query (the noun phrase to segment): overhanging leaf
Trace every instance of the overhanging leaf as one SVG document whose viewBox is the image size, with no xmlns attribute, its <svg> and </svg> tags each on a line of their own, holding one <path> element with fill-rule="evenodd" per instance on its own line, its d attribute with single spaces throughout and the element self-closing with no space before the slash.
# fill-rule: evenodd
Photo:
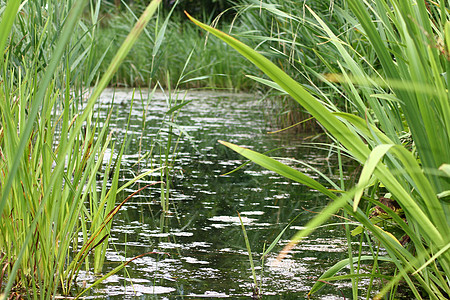
<svg viewBox="0 0 450 300">
<path fill-rule="evenodd" d="M 385 145 L 387 144 L 383 144 L 376 147 L 371 153 L 364 166 L 359 179 L 357 186 L 357 190 L 354 197 L 353 208 L 355 212 L 357 208 L 364 190 L 370 179 L 377 165 L 385 154 L 389 151 L 390 148 L 395 146 L 391 144 Z"/>
<path fill-rule="evenodd" d="M 220 141 L 219 142 L 261 166 L 267 169 L 275 172 L 280 175 L 295 181 L 306 185 L 332 198 L 336 197 L 333 193 L 321 184 L 315 180 L 309 177 L 301 172 L 286 165 L 274 159 L 249 149 L 242 147 L 236 145 L 228 142 Z"/>
</svg>

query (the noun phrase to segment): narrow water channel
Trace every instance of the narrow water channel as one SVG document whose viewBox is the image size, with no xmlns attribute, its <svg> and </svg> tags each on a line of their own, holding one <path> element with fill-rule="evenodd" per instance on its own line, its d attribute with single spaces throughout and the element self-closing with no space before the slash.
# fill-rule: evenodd
<svg viewBox="0 0 450 300">
<path fill-rule="evenodd" d="M 324 154 L 300 145 L 303 139 L 299 136 L 280 134 L 266 134 L 270 127 L 264 107 L 255 96 L 205 92 L 191 92 L 177 96 L 191 102 L 181 108 L 176 119 L 166 119 L 166 124 L 161 123 L 167 109 L 167 96 L 157 93 L 148 101 L 148 91 L 137 93 L 131 107 L 132 92 L 128 90 L 108 90 L 102 95 L 98 109 L 101 116 L 105 117 L 113 99 L 115 104 L 110 127 L 116 139 L 121 141 L 127 131 L 128 116 L 131 110 L 131 118 L 128 130 L 127 151 L 123 157 L 121 177 L 125 180 L 158 165 L 168 137 L 168 127 L 172 126 L 174 144 L 181 133 L 177 150 L 168 154 L 174 159 L 173 178 L 171 182 L 169 211 L 161 213 L 160 184 L 147 188 L 126 203 L 114 220 L 104 272 L 112 270 L 121 262 L 150 251 L 158 252 L 132 261 L 125 269 L 107 279 L 92 295 L 112 299 L 189 299 L 226 297 L 233 298 L 250 298 L 253 293 L 253 280 L 242 230 L 237 212 L 241 214 L 250 242 L 263 299 L 304 299 L 317 278 L 329 267 L 346 256 L 346 244 L 341 226 L 331 224 L 318 230 L 305 240 L 278 266 L 273 266 L 272 262 L 289 238 L 319 211 L 328 202 L 320 194 L 252 164 L 247 165 L 232 174 L 220 176 L 244 164 L 243 158 L 216 141 L 223 140 L 246 146 L 260 152 L 282 148 L 270 154 L 306 161 L 329 175 L 329 167 Z M 324 288 L 315 299 L 343 299 L 342 295 L 350 296 L 348 283 L 338 283 Z M 261 254 L 289 222 L 300 215 L 283 236 L 274 251 L 261 262 Z M 146 184 L 159 180 L 157 176 L 141 181 L 128 189 L 120 198 L 124 198 Z M 92 283 L 96 277 L 83 273 L 78 282 Z M 304 171 L 316 177 L 314 173 L 298 165 Z M 330 223 L 340 221 L 334 218 Z"/>
</svg>

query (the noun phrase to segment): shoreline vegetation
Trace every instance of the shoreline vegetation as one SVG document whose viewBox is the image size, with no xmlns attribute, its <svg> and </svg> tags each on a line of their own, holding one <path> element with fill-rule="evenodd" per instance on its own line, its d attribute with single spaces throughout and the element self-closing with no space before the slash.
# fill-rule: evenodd
<svg viewBox="0 0 450 300">
<path fill-rule="evenodd" d="M 109 85 L 117 87 L 150 87 L 159 86 L 163 88 L 178 86 L 184 89 L 198 88 L 207 89 L 226 89 L 232 91 L 250 90 L 252 88 L 251 81 L 245 78 L 246 71 L 243 65 L 245 60 L 239 55 L 231 51 L 230 47 L 222 42 L 215 40 L 208 40 L 204 32 L 190 24 L 180 8 L 175 5 L 160 9 L 158 16 L 152 25 L 146 28 L 142 37 L 137 42 L 127 58 L 121 65 Z M 130 4 L 122 3 L 119 7 L 107 4 L 103 6 L 103 16 L 99 20 L 98 38 L 96 42 L 96 50 L 95 57 L 110 61 L 117 48 L 133 26 L 137 15 L 145 8 L 139 2 Z M 219 22 L 221 29 L 227 31 L 231 25 Z M 213 22 L 213 15 L 204 16 L 209 22 Z M 105 66 L 100 66 L 99 70 L 100 74 L 104 70 Z M 192 4 L 190 8 L 197 7 Z"/>
<path fill-rule="evenodd" d="M 447 1 L 359 0 L 308 1 L 272 0 L 199 1 L 205 6 L 214 2 L 214 10 L 200 9 L 195 1 L 107 1 L 11 1 L 1 2 L 0 47 L 3 54 L 0 64 L 0 268 L 0 299 L 25 296 L 45 299 L 60 295 L 80 296 L 87 291 L 73 284 L 80 269 L 101 274 L 112 218 L 124 202 L 116 204 L 116 196 L 125 186 L 155 172 L 160 173 L 162 211 L 168 208 L 170 172 L 176 161 L 169 159 L 171 151 L 176 151 L 176 139 L 159 148 L 167 157 L 154 169 L 138 175 L 129 183 L 119 187 L 120 160 L 126 144 L 114 144 L 108 125 L 99 123 L 94 112 L 96 100 L 105 86 L 155 88 L 171 91 L 181 89 L 220 89 L 258 93 L 262 99 L 274 99 L 278 112 L 275 117 L 282 128 L 295 124 L 299 131 L 321 128 L 330 138 L 329 150 L 341 161 L 343 155 L 353 158 L 363 168 L 356 185 L 345 181 L 340 164 L 341 180 L 326 179 L 328 187 L 266 155 L 225 142 L 221 143 L 260 165 L 321 192 L 330 198 L 330 204 L 286 245 L 279 259 L 332 215 L 338 214 L 344 219 L 349 257 L 333 266 L 321 276 L 308 295 L 313 295 L 329 281 L 346 280 L 352 282 L 352 298 L 394 299 L 399 284 L 407 286 L 415 298 L 448 299 L 450 291 L 450 106 L 448 89 L 450 72 L 450 8 Z M 185 104 L 169 99 L 172 104 L 167 117 L 173 120 Z M 108 147 L 120 154 L 102 164 Z M 368 278 L 370 283 L 364 295 L 358 288 L 358 283 Z M 190 9 L 196 18 L 187 19 L 182 11 Z M 86 100 L 85 87 L 92 87 L 93 92 Z M 274 251 L 282 232 L 267 251 Z M 362 253 L 362 244 L 372 249 L 369 254 Z M 362 272 L 368 261 L 372 265 L 368 273 Z M 380 291 L 375 289 L 376 281 L 384 283 Z M 114 271 L 118 271 L 129 262 L 122 262 Z M 390 271 L 379 266 L 390 263 Z M 107 277 L 109 273 L 97 281 L 91 288 Z M 347 274 L 338 273 L 348 266 Z"/>
<path fill-rule="evenodd" d="M 96 76 L 96 68 L 91 65 L 95 27 L 86 26 L 81 17 L 88 1 L 65 2 L 48 0 L 43 7 L 39 2 L 30 2 L 23 6 L 20 1 L 9 1 L 4 7 L 1 24 L 0 49 L 5 50 L 1 65 L 0 97 L 1 119 L 0 143 L 1 147 L 0 176 L 1 187 L 0 210 L 0 261 L 2 269 L 0 298 L 19 298 L 23 296 L 48 299 L 58 295 L 82 294 L 74 286 L 74 281 L 81 268 L 100 273 L 104 262 L 112 219 L 122 205 L 116 203 L 116 195 L 129 184 L 161 168 L 140 174 L 122 186 L 118 186 L 121 156 L 125 145 L 114 145 L 107 124 L 99 124 L 92 114 L 96 101 L 146 25 L 155 13 L 160 1 L 154 0 L 148 5 L 135 26 L 117 51 L 103 75 L 97 79 L 92 92 L 86 100 L 83 89 Z M 103 164 L 103 159 L 108 147 L 112 149 L 118 148 L 118 155 Z M 92 21 L 97 19 L 101 2 L 97 1 L 89 10 Z M 82 48 L 83 39 L 91 40 L 90 47 Z M 99 188 L 97 173 L 102 177 Z"/>
<path fill-rule="evenodd" d="M 278 10 L 276 14 L 297 23 L 307 23 L 320 33 L 315 37 L 329 45 L 328 59 L 323 59 L 326 74 L 319 74 L 326 84 L 347 100 L 346 109 L 330 94 L 317 94 L 306 86 L 294 80 L 291 75 L 255 50 L 234 38 L 189 16 L 194 23 L 230 45 L 266 74 L 272 80 L 266 83 L 277 87 L 290 95 L 316 119 L 334 140 L 338 157 L 344 152 L 364 167 L 355 186 L 347 186 L 342 179 L 330 189 L 295 169 L 263 154 L 226 142 L 221 143 L 263 167 L 322 192 L 333 201 L 301 231 L 297 233 L 279 254 L 280 261 L 303 239 L 334 214 L 342 212 L 344 219 L 350 218 L 345 226 L 348 240 L 348 258 L 333 266 L 319 278 L 308 295 L 312 295 L 324 286 L 325 282 L 344 278 L 352 282 L 352 299 L 359 298 L 358 282 L 368 276 L 362 270 L 363 260 L 374 261 L 366 298 L 394 298 L 400 281 L 405 282 L 416 298 L 447 299 L 450 294 L 450 242 L 448 234 L 450 229 L 449 181 L 450 143 L 450 108 L 448 88 L 450 21 L 445 2 L 413 1 L 382 1 L 366 2 L 352 0 L 338 3 L 343 7 L 335 6 L 342 23 L 328 22 L 307 5 L 308 18 Z M 384 274 L 377 266 L 383 261 L 391 262 L 395 267 L 395 272 Z M 388 279 L 379 292 L 372 290 L 374 277 Z M 371 244 L 372 254 L 366 257 L 360 249 L 363 243 Z M 350 273 L 344 276 L 336 274 L 346 265 L 350 266 Z M 382 209 L 384 217 L 373 213 L 374 208 Z M 352 240 L 359 236 L 359 246 L 353 246 Z M 275 8 L 266 6 L 267 11 Z M 386 251 L 384 256 L 379 250 Z"/>
<path fill-rule="evenodd" d="M 217 39 L 210 39 L 209 35 L 189 23 L 184 13 L 185 10 L 200 16 L 205 22 L 256 45 L 259 51 L 266 54 L 297 78 L 306 77 L 305 85 L 321 94 L 330 88 L 323 85 L 321 79 L 307 74 L 308 69 L 303 66 L 303 58 L 295 58 L 292 51 L 303 44 L 297 45 L 295 41 L 297 32 L 286 32 L 295 42 L 291 45 L 282 32 L 272 32 L 271 28 L 285 17 L 271 15 L 272 11 L 266 11 L 260 16 L 260 6 L 253 3 L 218 1 L 211 2 L 206 0 L 202 10 L 197 2 L 188 1 L 172 2 L 161 9 L 157 18 L 152 26 L 147 27 L 144 33 L 116 73 L 110 83 L 112 87 L 158 87 L 165 89 L 175 86 L 182 89 L 197 89 L 228 90 L 234 92 L 248 92 L 257 94 L 261 99 L 268 101 L 276 108 L 277 114 L 270 116 L 273 122 L 281 129 L 292 127 L 291 132 L 321 132 L 322 130 L 306 111 L 300 109 L 284 91 L 280 91 L 275 87 L 265 85 L 260 79 L 264 74 L 253 66 L 246 63 L 244 58 L 234 51 L 231 47 Z M 106 61 L 96 70 L 101 74 L 120 43 L 132 27 L 136 17 L 144 7 L 139 1 L 135 1 L 128 6 L 125 2 L 117 6 L 107 2 L 103 4 L 95 46 L 94 60 Z M 320 65 L 320 57 L 312 58 L 316 41 L 312 39 L 308 46 L 300 51 L 310 69 Z M 331 15 L 328 6 L 320 4 L 314 7 L 324 15 Z M 297 72 L 301 66 L 303 73 Z M 277 5 L 269 4 L 270 9 Z M 155 44 L 158 51 L 153 50 Z"/>
</svg>

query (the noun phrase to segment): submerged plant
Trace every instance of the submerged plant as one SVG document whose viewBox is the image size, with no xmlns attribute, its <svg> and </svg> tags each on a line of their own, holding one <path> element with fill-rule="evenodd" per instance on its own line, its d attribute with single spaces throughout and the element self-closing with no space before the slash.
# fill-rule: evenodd
<svg viewBox="0 0 450 300">
<path fill-rule="evenodd" d="M 311 10 L 313 26 L 321 30 L 326 42 L 331 43 L 339 56 L 339 61 L 325 62 L 339 65 L 340 75 L 321 76 L 328 85 L 341 92 L 354 106 L 350 113 L 340 111 L 334 104 L 336 100 L 323 94 L 314 95 L 266 58 L 254 50 L 228 35 L 198 21 L 189 16 L 194 23 L 225 41 L 257 66 L 274 81 L 270 84 L 283 90 L 301 105 L 326 129 L 328 134 L 339 144 L 339 148 L 364 166 L 358 184 L 343 191 L 331 190 L 299 171 L 257 152 L 225 142 L 220 142 L 258 164 L 288 178 L 305 184 L 329 197 L 332 201 L 319 215 L 307 224 L 305 229 L 296 234 L 280 254 L 279 260 L 298 243 L 333 214 L 342 209 L 362 228 L 378 240 L 388 254 L 380 255 L 374 251 L 371 256 L 363 255 L 351 256 L 325 273 L 313 287 L 309 294 L 315 293 L 327 281 L 340 279 L 334 275 L 346 265 L 350 265 L 351 274 L 347 278 L 352 279 L 354 299 L 358 297 L 358 280 L 365 277 L 390 279 L 375 298 L 380 298 L 394 287 L 400 280 L 404 280 L 416 298 L 421 299 L 424 293 L 433 299 L 446 299 L 450 293 L 449 283 L 450 279 L 450 204 L 448 200 L 450 188 L 450 106 L 448 94 L 450 23 L 445 1 L 431 2 L 422 0 L 414 1 L 387 0 L 367 1 L 349 0 L 347 4 L 353 14 L 342 13 L 353 26 L 358 38 L 365 41 L 375 58 L 372 64 L 361 56 L 356 49 L 335 34 L 325 22 Z M 370 211 L 360 208 L 361 199 L 382 209 L 403 235 L 410 239 L 406 246 L 399 241 L 400 237 L 377 225 L 370 217 Z M 384 275 L 377 266 L 380 261 L 387 261 L 395 266 L 396 272 Z M 371 274 L 362 273 L 359 267 L 363 261 L 372 261 L 374 266 Z M 396 211 L 381 201 L 381 197 L 388 198 L 404 212 L 404 218 Z M 285 17 L 296 19 L 293 14 Z M 411 142 L 404 143 L 406 136 Z"/>
</svg>

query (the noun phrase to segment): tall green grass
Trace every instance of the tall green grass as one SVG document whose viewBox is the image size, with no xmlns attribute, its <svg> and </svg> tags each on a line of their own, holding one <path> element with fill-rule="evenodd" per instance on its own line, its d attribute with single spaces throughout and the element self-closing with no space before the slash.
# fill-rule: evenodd
<svg viewBox="0 0 450 300">
<path fill-rule="evenodd" d="M 189 25 L 180 13 L 174 13 L 161 9 L 158 13 L 154 26 L 146 28 L 143 35 L 112 79 L 111 84 L 117 86 L 148 86 L 152 87 L 160 85 L 165 88 L 177 85 L 181 88 L 209 88 L 238 90 L 251 88 L 251 81 L 243 76 L 245 71 L 242 67 L 244 60 L 227 45 L 217 40 L 208 39 L 202 31 Z M 143 9 L 142 5 L 136 4 L 128 6 L 123 5 L 122 10 L 117 10 L 112 6 L 104 11 L 101 17 L 95 57 L 100 58 L 104 56 L 105 61 L 110 61 L 119 45 L 131 28 L 136 17 Z M 154 51 L 156 45 L 160 51 Z M 158 38 L 164 36 L 163 41 Z M 226 60 L 224 53 L 228 53 Z M 100 71 L 105 70 L 102 65 Z M 189 65 L 184 63 L 189 60 Z M 166 76 L 169 71 L 171 76 Z M 214 20 L 208 19 L 208 23 Z M 209 17 L 206 13 L 205 18 Z"/>
<path fill-rule="evenodd" d="M 285 13 L 272 7 L 272 11 L 290 22 L 306 23 L 320 33 L 317 37 L 332 48 L 336 56 L 317 54 L 329 75 L 311 72 L 337 93 L 330 94 L 314 91 L 297 82 L 264 56 L 228 35 L 193 19 L 194 23 L 225 41 L 262 70 L 274 82 L 269 84 L 283 90 L 308 111 L 337 143 L 340 149 L 364 166 L 357 185 L 346 187 L 346 191 L 334 191 L 298 171 L 264 155 L 226 142 L 222 143 L 257 163 L 291 179 L 305 184 L 327 195 L 333 202 L 296 235 L 280 254 L 280 259 L 307 235 L 342 208 L 352 219 L 350 226 L 358 225 L 365 231 L 360 240 L 372 244 L 372 237 L 379 242 L 387 255 L 378 255 L 377 250 L 364 257 L 359 247 L 359 255 L 352 256 L 332 268 L 322 276 L 309 293 L 313 294 L 324 285 L 323 281 L 352 278 L 354 298 L 360 296 L 357 288 L 359 279 L 369 277 L 390 279 L 375 298 L 380 298 L 391 290 L 390 299 L 395 297 L 395 287 L 401 279 L 407 284 L 416 298 L 446 299 L 450 293 L 450 246 L 449 181 L 450 107 L 448 93 L 449 50 L 450 30 L 447 2 L 380 0 L 366 2 L 351 0 L 343 3 L 334 3 L 340 18 L 350 24 L 343 33 L 305 5 L 302 11 Z M 377 225 L 368 210 L 374 204 L 384 210 L 397 230 Z M 373 270 L 371 276 L 361 272 L 362 261 L 373 261 Z M 385 274 L 376 266 L 382 261 L 392 262 L 393 270 Z M 401 206 L 404 217 L 383 202 L 383 198 Z M 334 276 L 338 271 L 351 264 L 349 276 Z M 346 99 L 348 112 L 342 110 L 341 97 Z M 409 242 L 400 243 L 400 238 L 408 236 Z M 373 292 L 369 290 L 366 296 L 370 298 Z M 299 40 L 304 35 L 298 31 Z M 304 13 L 309 18 L 301 18 Z"/>
<path fill-rule="evenodd" d="M 7 2 L 2 15 L 0 46 L 2 52 L 0 90 L 1 125 L 0 134 L 0 253 L 2 268 L 7 275 L 3 278 L 1 299 L 6 298 L 12 293 L 30 298 L 46 299 L 58 294 L 67 295 L 71 293 L 75 278 L 81 268 L 100 272 L 103 264 L 112 218 L 122 204 L 116 205 L 116 194 L 134 181 L 118 187 L 120 164 L 123 146 L 111 144 L 111 134 L 108 130 L 108 118 L 105 124 L 100 124 L 94 117 L 93 109 L 97 99 L 112 77 L 155 12 L 160 1 L 155 0 L 150 3 L 119 49 L 102 77 L 97 75 L 98 65 L 92 58 L 99 8 L 102 1 L 91 2 L 89 13 L 92 25 L 80 18 L 88 1 L 31 1 L 22 3 L 13 0 Z M 118 155 L 107 160 L 105 154 L 108 148 L 120 148 Z M 138 175 L 134 180 L 149 174 L 155 170 Z M 97 81 L 91 92 L 85 89 Z M 100 185 L 97 176 L 102 178 Z"/>
<path fill-rule="evenodd" d="M 236 15 L 232 33 L 244 43 L 251 43 L 255 45 L 255 49 L 281 68 L 294 79 L 302 84 L 312 94 L 317 96 L 326 95 L 328 99 L 340 96 L 340 92 L 326 84 L 318 75 L 329 72 L 328 68 L 332 68 L 335 73 L 338 67 L 333 61 L 339 54 L 329 43 L 324 42 L 322 37 L 323 33 L 311 21 L 311 17 L 307 12 L 305 4 L 309 5 L 322 19 L 327 24 L 331 24 L 337 33 L 348 31 L 348 23 L 340 17 L 338 12 L 340 8 L 335 6 L 333 1 L 296 1 L 286 0 L 282 1 L 272 0 L 261 1 L 257 0 L 236 0 L 235 5 Z M 274 117 L 278 126 L 284 128 L 294 125 L 292 130 L 299 132 L 310 132 L 318 129 L 314 122 L 308 121 L 310 114 L 302 108 L 285 93 L 272 86 L 259 85 L 258 89 L 269 96 L 276 108 Z M 338 106 L 345 109 L 347 103 L 344 99 L 338 103 L 329 104 Z M 254 70 L 249 70 L 253 75 L 257 75 Z"/>
</svg>

